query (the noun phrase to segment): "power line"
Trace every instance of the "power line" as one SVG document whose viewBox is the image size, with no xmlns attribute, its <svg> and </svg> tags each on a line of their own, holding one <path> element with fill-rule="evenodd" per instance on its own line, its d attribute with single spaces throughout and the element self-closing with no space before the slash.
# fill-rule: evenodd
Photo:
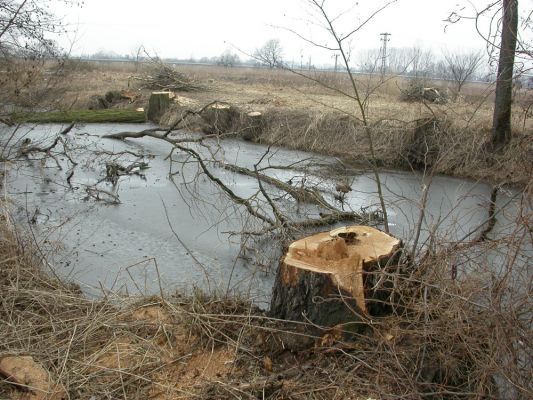
<svg viewBox="0 0 533 400">
<path fill-rule="evenodd" d="M 387 44 L 390 40 L 389 36 L 391 36 L 391 33 L 385 32 L 380 34 L 381 38 L 379 39 L 383 42 L 382 49 L 382 58 L 381 73 L 384 77 L 386 70 L 387 48 Z"/>
</svg>

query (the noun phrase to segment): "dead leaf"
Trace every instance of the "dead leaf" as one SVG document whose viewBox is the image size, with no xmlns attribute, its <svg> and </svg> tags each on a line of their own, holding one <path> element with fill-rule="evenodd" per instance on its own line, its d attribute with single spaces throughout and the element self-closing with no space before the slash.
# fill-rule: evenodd
<svg viewBox="0 0 533 400">
<path fill-rule="evenodd" d="M 264 365 L 264 367 L 267 371 L 271 372 L 273 369 L 273 363 L 270 357 L 269 356 L 265 356 L 263 361 Z"/>
</svg>

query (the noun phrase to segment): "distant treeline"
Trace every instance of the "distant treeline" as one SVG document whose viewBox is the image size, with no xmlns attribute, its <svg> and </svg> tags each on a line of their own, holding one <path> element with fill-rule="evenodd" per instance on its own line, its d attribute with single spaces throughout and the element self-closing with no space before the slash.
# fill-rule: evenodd
<svg viewBox="0 0 533 400">
<path fill-rule="evenodd" d="M 469 51 L 471 52 L 454 53 L 444 50 L 439 53 L 430 50 L 416 47 L 408 48 L 389 48 L 384 62 L 382 49 L 373 49 L 361 51 L 351 58 L 352 72 L 370 74 L 379 74 L 384 73 L 416 78 L 422 78 L 454 81 L 461 79 L 477 82 L 493 82 L 495 78 L 495 69 L 483 52 Z M 156 61 L 161 61 L 172 64 L 209 65 L 219 65 L 227 67 L 271 68 L 259 59 L 251 57 L 244 59 L 234 52 L 227 50 L 219 56 L 195 58 L 191 57 L 185 59 L 150 57 L 139 53 L 135 55 L 123 55 L 112 52 L 102 51 L 86 56 L 76 57 L 81 60 L 96 61 L 133 62 L 144 63 Z M 310 63 L 281 61 L 278 66 L 298 70 L 330 71 L 345 72 L 344 66 L 338 65 L 337 69 L 333 64 L 314 65 Z M 531 77 L 527 74 L 518 79 L 524 83 L 529 82 Z"/>
</svg>

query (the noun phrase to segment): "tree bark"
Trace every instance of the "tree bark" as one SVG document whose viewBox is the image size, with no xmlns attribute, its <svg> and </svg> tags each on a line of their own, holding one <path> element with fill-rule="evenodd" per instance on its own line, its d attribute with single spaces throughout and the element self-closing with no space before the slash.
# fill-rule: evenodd
<svg viewBox="0 0 533 400">
<path fill-rule="evenodd" d="M 297 321 L 308 321 L 323 327 L 331 327 L 349 322 L 357 321 L 366 316 L 381 315 L 388 308 L 386 305 L 391 285 L 390 281 L 378 282 L 384 276 L 374 273 L 380 269 L 395 270 L 398 266 L 399 252 L 403 243 L 398 239 L 377 229 L 365 226 L 351 226 L 321 233 L 293 242 L 285 255 L 281 260 L 273 292 L 270 312 L 273 317 Z"/>
<path fill-rule="evenodd" d="M 201 115 L 206 125 L 203 128 L 204 133 L 209 134 L 216 134 L 218 135 L 234 131 L 235 128 L 238 123 L 240 117 L 240 113 L 237 108 L 227 103 L 218 102 L 214 102 L 202 110 Z"/>
<path fill-rule="evenodd" d="M 492 138 L 492 146 L 496 151 L 509 143 L 511 139 L 511 116 L 512 94 L 512 83 L 517 37 L 518 13 L 518 0 L 503 0 L 503 11 L 501 41 L 495 97 L 495 104 L 493 117 Z"/>
<path fill-rule="evenodd" d="M 242 123 L 243 127 L 240 134 L 243 139 L 247 141 L 253 141 L 258 140 L 262 132 L 264 126 L 263 115 L 259 112 L 250 112 L 243 115 L 242 118 L 243 119 Z"/>
<path fill-rule="evenodd" d="M 149 102 L 147 113 L 147 120 L 157 123 L 166 110 L 170 107 L 171 100 L 174 96 L 173 92 L 164 91 L 162 92 L 152 92 L 150 97 Z"/>
</svg>

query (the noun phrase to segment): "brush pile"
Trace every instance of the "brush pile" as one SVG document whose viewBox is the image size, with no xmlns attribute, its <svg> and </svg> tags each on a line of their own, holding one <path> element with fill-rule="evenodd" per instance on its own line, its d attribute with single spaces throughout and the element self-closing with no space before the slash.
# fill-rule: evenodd
<svg viewBox="0 0 533 400">
<path fill-rule="evenodd" d="M 429 82 L 421 79 L 412 79 L 406 88 L 401 90 L 400 100 L 407 102 L 424 102 L 438 104 L 445 104 L 449 102 L 449 97 L 447 89 L 443 89 L 431 86 L 429 86 Z"/>
<path fill-rule="evenodd" d="M 132 78 L 140 83 L 140 88 L 156 91 L 177 91 L 188 92 L 206 90 L 207 87 L 193 78 L 177 70 L 172 66 L 159 62 L 154 62 L 154 63 L 147 73 L 141 76 L 134 77 Z"/>
</svg>

